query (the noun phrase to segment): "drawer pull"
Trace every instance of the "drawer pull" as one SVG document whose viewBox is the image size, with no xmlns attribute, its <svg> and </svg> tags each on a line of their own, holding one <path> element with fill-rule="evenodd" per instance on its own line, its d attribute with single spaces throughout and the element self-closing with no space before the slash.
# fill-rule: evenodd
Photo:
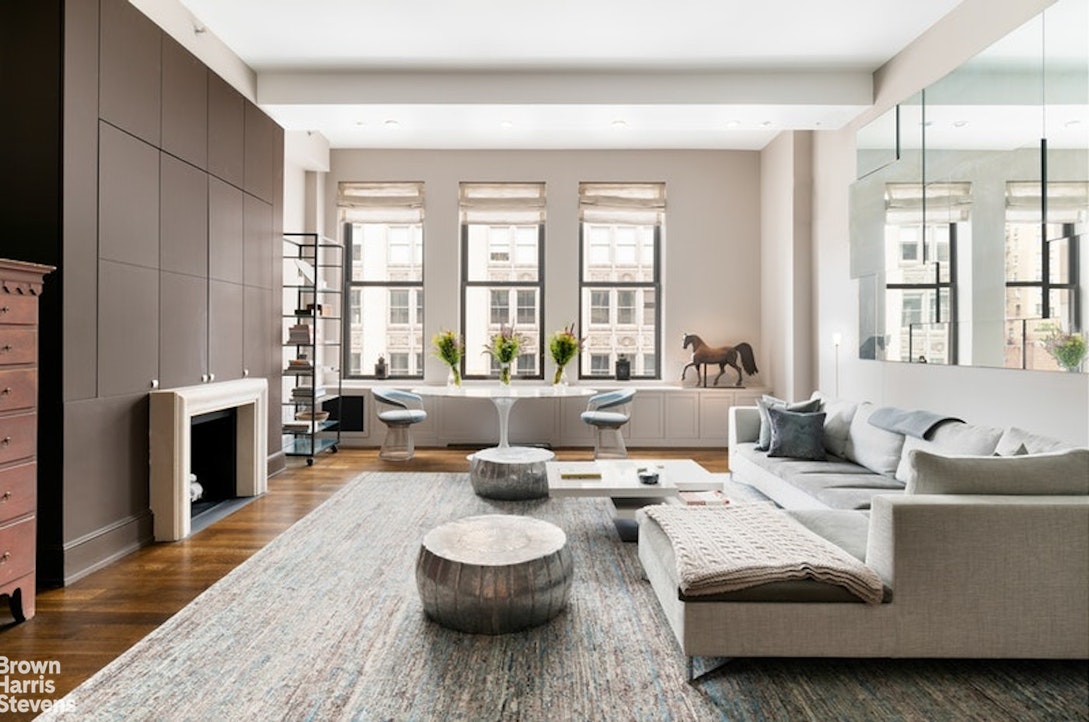
<svg viewBox="0 0 1089 722">
<path fill-rule="evenodd" d="M 10 344 L 5 344 L 4 346 L 0 347 L 0 351 L 7 352 L 12 350 L 13 346 Z"/>
<path fill-rule="evenodd" d="M 2 564 L 8 560 L 11 556 L 11 552 L 10 551 L 6 551 L 1 555 L 0 556 L 0 564 Z"/>
<path fill-rule="evenodd" d="M 13 437 L 7 436 L 0 440 L 0 446 L 6 446 L 10 445 L 12 438 Z"/>
<path fill-rule="evenodd" d="M 10 307 L 6 305 L 2 307 L 0 307 L 0 314 L 5 314 L 9 312 L 10 311 Z"/>
<path fill-rule="evenodd" d="M 6 387 L 1 391 L 0 392 L 0 396 L 5 396 L 9 395 L 12 391 L 12 387 Z"/>
<path fill-rule="evenodd" d="M 0 503 L 6 502 L 12 498 L 12 492 L 9 490 L 3 493 L 0 497 Z"/>
</svg>

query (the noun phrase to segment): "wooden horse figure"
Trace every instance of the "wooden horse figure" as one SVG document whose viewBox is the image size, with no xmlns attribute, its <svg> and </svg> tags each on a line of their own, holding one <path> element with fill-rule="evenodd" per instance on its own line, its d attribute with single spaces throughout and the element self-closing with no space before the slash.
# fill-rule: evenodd
<svg viewBox="0 0 1089 722">
<path fill-rule="evenodd" d="M 724 373 L 726 365 L 732 366 L 738 374 L 737 387 L 741 387 L 742 379 L 742 366 L 746 374 L 752 376 L 758 372 L 752 348 L 749 344 L 744 342 L 735 346 L 709 347 L 698 335 L 685 333 L 683 339 L 683 348 L 692 347 L 692 361 L 682 369 L 682 382 L 686 375 L 688 368 L 695 367 L 698 379 L 701 371 L 698 366 L 708 364 L 718 364 L 720 371 L 713 381 L 715 386 Z M 706 367 L 704 367 L 702 383 L 706 386 Z M 737 362 L 740 357 L 741 367 Z"/>
</svg>

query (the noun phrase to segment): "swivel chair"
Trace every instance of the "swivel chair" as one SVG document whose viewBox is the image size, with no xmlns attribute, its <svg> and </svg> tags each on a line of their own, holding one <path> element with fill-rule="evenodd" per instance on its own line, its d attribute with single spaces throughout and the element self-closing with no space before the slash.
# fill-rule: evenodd
<svg viewBox="0 0 1089 722">
<path fill-rule="evenodd" d="M 603 393 L 592 396 L 588 401 L 586 410 L 581 415 L 581 420 L 595 428 L 595 441 L 594 458 L 615 459 L 627 458 L 627 453 L 620 428 L 629 421 L 630 414 L 626 407 L 635 394 L 635 389 L 622 389 Z"/>
<path fill-rule="evenodd" d="M 379 458 L 394 461 L 407 461 L 414 457 L 414 444 L 410 426 L 423 421 L 427 418 L 427 413 L 423 408 L 422 399 L 419 395 L 397 389 L 383 388 L 372 388 L 372 394 L 377 402 L 390 408 L 378 411 L 377 418 L 387 425 L 387 433 L 379 454 Z"/>
</svg>

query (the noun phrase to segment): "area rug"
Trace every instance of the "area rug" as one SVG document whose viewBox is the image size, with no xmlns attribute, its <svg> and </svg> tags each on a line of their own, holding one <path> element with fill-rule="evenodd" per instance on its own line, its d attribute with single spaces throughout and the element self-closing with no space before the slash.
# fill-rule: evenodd
<svg viewBox="0 0 1089 722">
<path fill-rule="evenodd" d="M 635 545 L 618 541 L 607 502 L 601 499 L 550 499 L 528 502 L 495 502 L 475 497 L 466 474 L 373 473 L 361 475 L 120 657 L 69 694 L 45 719 L 114 720 L 520 720 L 1081 719 L 1087 717 L 1085 663 L 834 660 L 737 660 L 693 686 L 685 680 L 685 664 L 649 586 L 642 578 Z M 469 635 L 444 629 L 426 619 L 415 588 L 414 565 L 425 532 L 449 520 L 482 513 L 526 514 L 554 523 L 566 531 L 576 574 L 567 610 L 544 626 L 501 636 Z"/>
</svg>

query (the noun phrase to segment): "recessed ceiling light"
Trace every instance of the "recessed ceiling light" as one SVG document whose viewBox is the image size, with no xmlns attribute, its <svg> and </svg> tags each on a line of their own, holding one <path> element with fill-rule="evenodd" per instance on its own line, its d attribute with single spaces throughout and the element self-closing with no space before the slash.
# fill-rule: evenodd
<svg viewBox="0 0 1089 722">
<path fill-rule="evenodd" d="M 359 120 L 355 122 L 356 127 L 357 126 L 366 126 L 367 122 L 363 120 Z"/>
<path fill-rule="evenodd" d="M 388 128 L 394 129 L 398 128 L 400 124 L 398 120 L 390 119 L 384 122 L 384 125 Z"/>
<path fill-rule="evenodd" d="M 1064 123 L 1064 127 L 1075 127 L 1081 124 L 1081 120 L 1077 119 L 1073 119 Z"/>
<path fill-rule="evenodd" d="M 969 124 L 967 120 L 958 120 L 953 122 L 953 127 L 960 128 L 964 127 Z"/>
<path fill-rule="evenodd" d="M 616 129 L 623 129 L 627 127 L 627 122 L 621 119 L 617 119 L 612 121 L 611 126 Z"/>
<path fill-rule="evenodd" d="M 513 123 L 510 119 L 505 119 L 499 122 L 499 126 L 504 129 L 509 129 L 513 127 Z"/>
<path fill-rule="evenodd" d="M 725 123 L 725 127 L 731 129 L 737 128 L 741 126 L 741 122 L 738 120 L 730 120 Z"/>
<path fill-rule="evenodd" d="M 771 120 L 766 120 L 761 123 L 761 125 L 766 128 L 770 128 L 773 124 Z"/>
</svg>

